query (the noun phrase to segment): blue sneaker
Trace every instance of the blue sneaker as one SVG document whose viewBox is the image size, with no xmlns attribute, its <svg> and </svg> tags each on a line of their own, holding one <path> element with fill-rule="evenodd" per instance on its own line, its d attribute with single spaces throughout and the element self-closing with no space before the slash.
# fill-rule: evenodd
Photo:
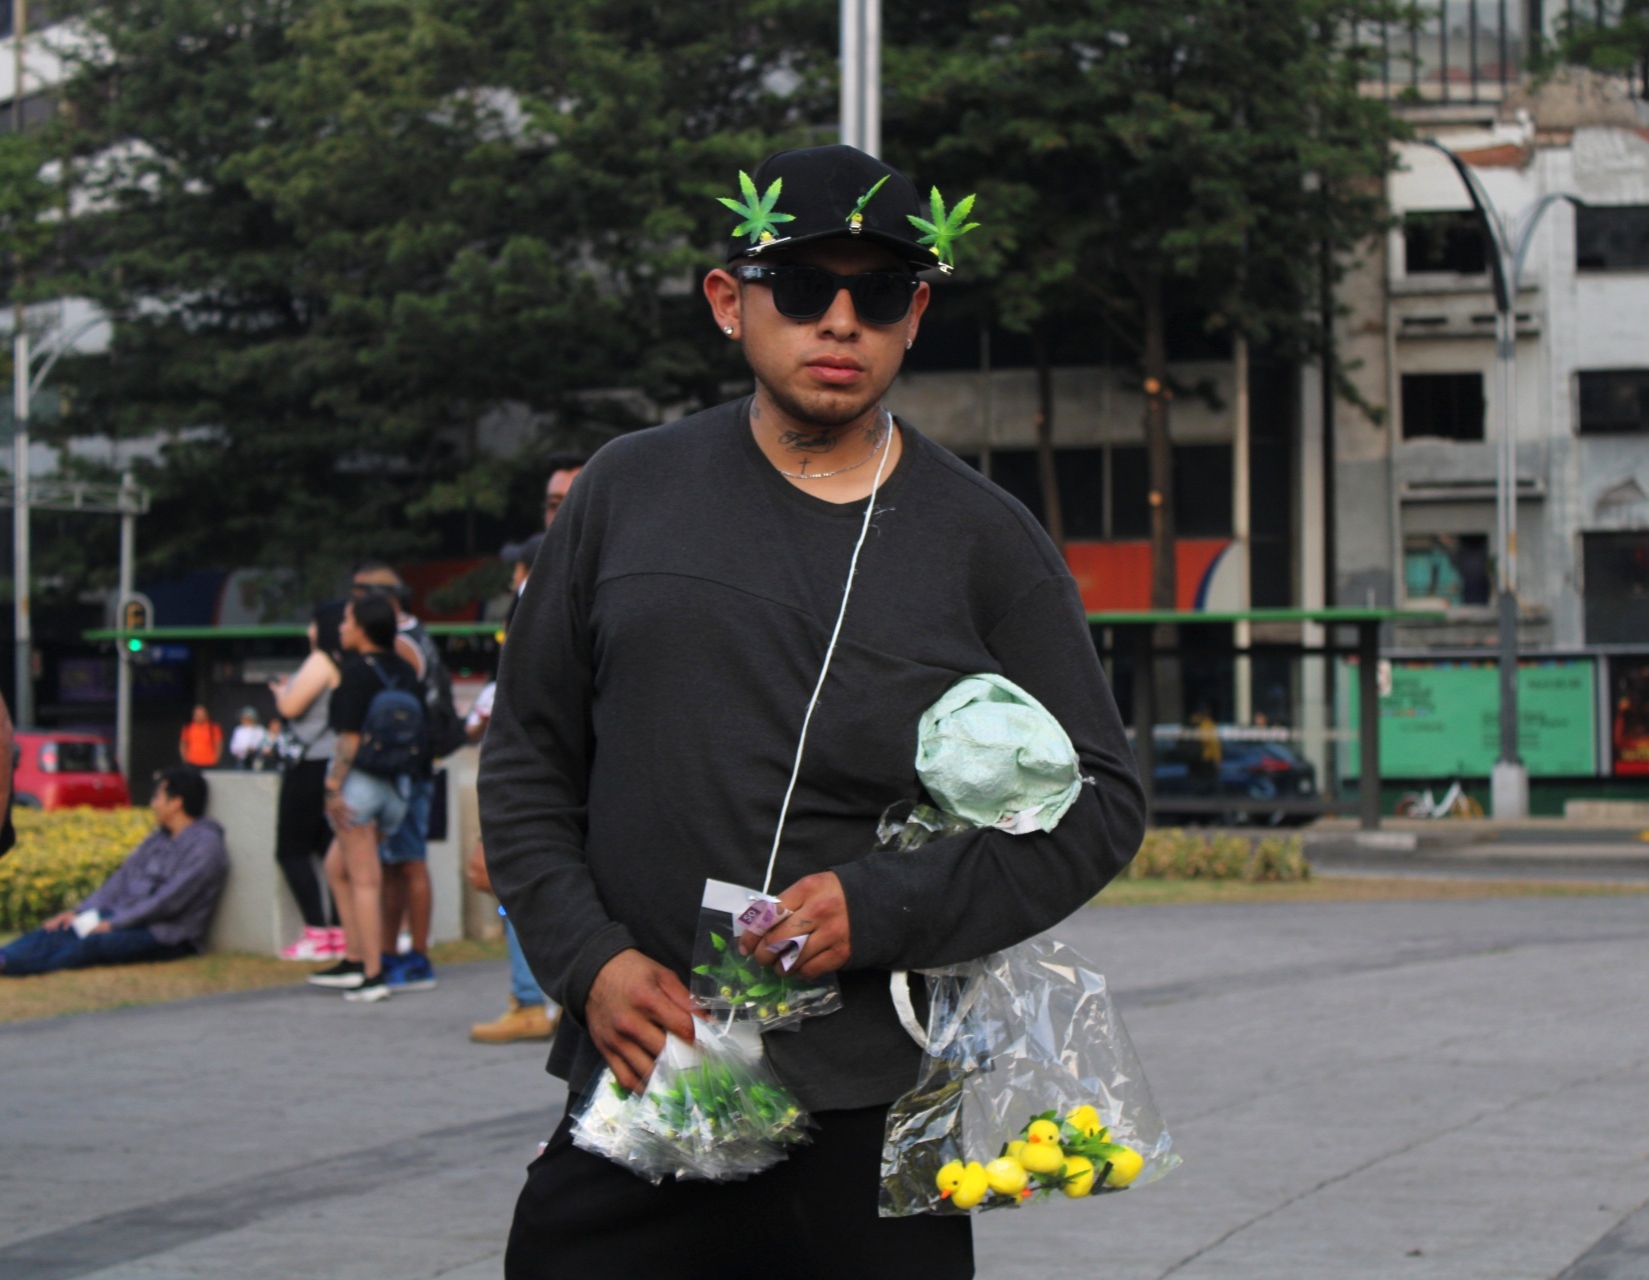
<svg viewBox="0 0 1649 1280">
<path fill-rule="evenodd" d="M 385 982 L 392 991 L 418 991 L 435 989 L 437 982 L 435 972 L 427 956 L 417 952 L 407 952 L 385 960 Z"/>
</svg>

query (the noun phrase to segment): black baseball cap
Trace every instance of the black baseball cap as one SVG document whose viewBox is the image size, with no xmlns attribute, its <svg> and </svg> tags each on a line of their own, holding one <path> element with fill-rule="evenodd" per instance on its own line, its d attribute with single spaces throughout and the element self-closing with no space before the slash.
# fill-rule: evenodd
<svg viewBox="0 0 1649 1280">
<path fill-rule="evenodd" d="M 857 238 L 888 248 L 917 271 L 940 266 L 931 249 L 917 243 L 918 231 L 908 219 L 927 212 L 910 180 L 902 172 L 856 148 L 840 144 L 779 152 L 764 159 L 751 178 L 757 195 L 764 198 L 776 179 L 783 182 L 769 213 L 789 216 L 787 220 L 775 221 L 765 242 L 757 231 L 730 239 L 726 261 L 756 256 L 781 246 L 790 247 L 833 237 Z"/>
</svg>

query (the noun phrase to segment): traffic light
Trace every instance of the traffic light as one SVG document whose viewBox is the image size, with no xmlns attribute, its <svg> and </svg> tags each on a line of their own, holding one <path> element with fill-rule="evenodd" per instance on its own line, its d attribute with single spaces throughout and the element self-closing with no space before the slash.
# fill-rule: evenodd
<svg viewBox="0 0 1649 1280">
<path fill-rule="evenodd" d="M 127 632 L 126 647 L 133 654 L 141 653 L 146 643 L 143 637 L 133 633 L 149 631 L 152 624 L 152 607 L 149 601 L 143 598 L 127 598 L 122 602 L 121 617 L 121 630 Z"/>
</svg>

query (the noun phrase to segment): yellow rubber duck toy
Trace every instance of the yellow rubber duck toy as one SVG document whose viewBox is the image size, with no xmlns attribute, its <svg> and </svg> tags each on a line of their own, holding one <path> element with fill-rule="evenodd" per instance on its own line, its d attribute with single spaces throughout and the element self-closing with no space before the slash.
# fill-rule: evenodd
<svg viewBox="0 0 1649 1280">
<path fill-rule="evenodd" d="M 949 1198 L 961 1183 L 965 1170 L 964 1163 L 953 1160 L 941 1167 L 936 1176 L 936 1184 L 942 1198 Z"/>
<path fill-rule="evenodd" d="M 1068 1198 L 1082 1198 L 1090 1195 L 1093 1188 L 1095 1169 L 1093 1164 L 1088 1158 L 1074 1155 L 1067 1157 L 1064 1167 L 1064 1180 L 1060 1189 Z"/>
<path fill-rule="evenodd" d="M 965 1168 L 961 1179 L 957 1187 L 950 1197 L 951 1203 L 962 1210 L 970 1210 L 978 1205 L 983 1200 L 989 1189 L 989 1181 L 984 1167 L 977 1162 L 970 1162 Z"/>
<path fill-rule="evenodd" d="M 986 1164 L 985 1169 L 989 1190 L 1003 1196 L 1018 1198 L 1027 1193 L 1028 1174 L 1019 1160 L 1009 1156 L 1003 1156 Z"/>
<path fill-rule="evenodd" d="M 1099 1137 L 1103 1140 L 1106 1133 L 1106 1127 L 1096 1108 L 1091 1105 L 1083 1105 L 1076 1108 L 1066 1117 L 1067 1121 L 1078 1133 L 1087 1138 Z"/>
<path fill-rule="evenodd" d="M 1039 1174 L 1057 1174 L 1064 1163 L 1065 1157 L 1059 1142 L 1060 1128 L 1051 1121 L 1039 1120 L 1032 1123 L 1027 1130 L 1026 1143 L 1018 1158 L 1028 1172 Z"/>
</svg>

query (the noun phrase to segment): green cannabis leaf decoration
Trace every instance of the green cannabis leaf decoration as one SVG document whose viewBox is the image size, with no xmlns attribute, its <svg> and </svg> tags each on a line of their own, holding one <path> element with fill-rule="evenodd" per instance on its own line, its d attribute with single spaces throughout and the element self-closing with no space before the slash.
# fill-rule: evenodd
<svg viewBox="0 0 1649 1280">
<path fill-rule="evenodd" d="M 758 195 L 753 180 L 742 169 L 739 174 L 740 184 L 744 199 L 743 203 L 727 197 L 717 197 L 719 202 L 744 219 L 732 232 L 735 237 L 750 234 L 753 243 L 764 243 L 778 238 L 776 224 L 795 220 L 794 215 L 775 212 L 774 206 L 782 188 L 782 178 L 776 178 L 764 194 Z"/>
<path fill-rule="evenodd" d="M 924 233 L 918 240 L 919 244 L 929 246 L 932 253 L 947 268 L 953 265 L 954 240 L 981 225 L 976 222 L 964 222 L 974 206 L 975 193 L 965 197 L 947 214 L 940 192 L 935 186 L 931 191 L 932 222 L 913 215 L 906 215 L 911 224 Z"/>
<path fill-rule="evenodd" d="M 861 196 L 848 216 L 846 220 L 851 229 L 856 232 L 862 227 L 865 209 L 871 199 L 888 179 L 889 175 L 883 175 L 865 194 Z"/>
</svg>

